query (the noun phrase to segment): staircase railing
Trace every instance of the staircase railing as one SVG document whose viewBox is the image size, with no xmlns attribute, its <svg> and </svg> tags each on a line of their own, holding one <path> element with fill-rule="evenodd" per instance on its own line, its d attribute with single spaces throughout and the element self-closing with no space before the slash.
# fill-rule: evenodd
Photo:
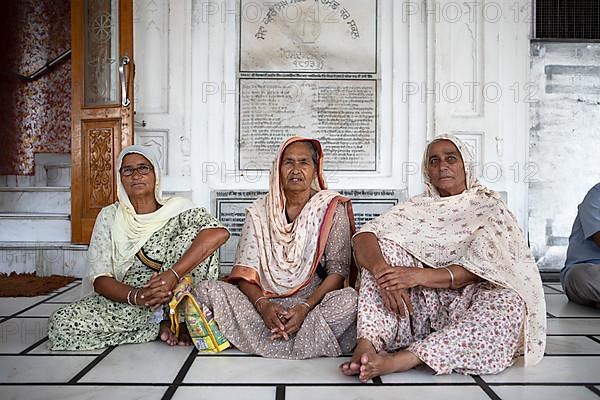
<svg viewBox="0 0 600 400">
<path fill-rule="evenodd" d="M 45 75 L 54 69 L 58 65 L 59 65 L 71 56 L 71 48 L 63 52 L 56 57 L 52 60 L 47 62 L 46 64 L 30 75 L 26 76 L 19 74 L 18 75 L 23 81 L 27 82 L 31 82 L 36 80 Z"/>
</svg>

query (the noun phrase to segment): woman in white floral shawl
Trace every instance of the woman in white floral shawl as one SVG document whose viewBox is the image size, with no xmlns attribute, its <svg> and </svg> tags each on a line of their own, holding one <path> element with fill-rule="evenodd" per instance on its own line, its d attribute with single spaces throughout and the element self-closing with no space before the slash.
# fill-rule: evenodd
<svg viewBox="0 0 600 400">
<path fill-rule="evenodd" d="M 546 324 L 544 295 L 538 270 L 515 219 L 497 194 L 481 185 L 475 177 L 469 152 L 460 140 L 449 135 L 434 138 L 424 154 L 423 171 L 426 188 L 424 195 L 412 198 L 365 225 L 353 239 L 356 261 L 362 268 L 358 311 L 357 334 L 358 342 L 351 361 L 339 366 L 345 375 L 358 375 L 362 382 L 383 374 L 408 370 L 420 364 L 426 364 L 438 374 L 457 372 L 467 374 L 495 374 L 510 366 L 519 354 L 524 354 L 525 365 L 535 365 L 544 355 Z"/>
</svg>

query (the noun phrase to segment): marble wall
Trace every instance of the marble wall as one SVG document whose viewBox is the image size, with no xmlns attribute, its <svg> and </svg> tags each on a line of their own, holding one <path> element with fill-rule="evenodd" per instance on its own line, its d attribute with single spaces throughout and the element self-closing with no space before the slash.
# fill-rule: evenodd
<svg viewBox="0 0 600 400">
<path fill-rule="evenodd" d="M 600 149 L 600 136 L 597 131 L 600 124 L 600 45 L 596 43 L 573 43 L 533 42 L 531 46 L 531 81 L 535 90 L 530 105 L 530 134 L 528 167 L 525 178 L 529 185 L 529 240 L 541 270 L 559 270 L 563 266 L 571 228 L 577 212 L 577 207 L 589 189 L 600 180 L 600 165 L 597 160 Z"/>
<path fill-rule="evenodd" d="M 7 116 L 15 122 L 13 126 L 2 124 L 2 143 L 9 157 L 2 157 L 0 163 L 0 175 L 32 175 L 34 171 L 34 153 L 40 152 L 51 153 L 69 153 L 71 138 L 70 116 L 71 96 L 71 74 L 70 61 L 67 60 L 50 73 L 33 82 L 11 80 L 9 88 L 12 96 L 5 98 Z M 11 69 L 21 75 L 30 75 L 70 47 L 70 0 L 20 0 L 12 3 L 15 9 L 16 22 L 10 24 L 12 48 L 10 57 L 14 62 Z"/>
</svg>

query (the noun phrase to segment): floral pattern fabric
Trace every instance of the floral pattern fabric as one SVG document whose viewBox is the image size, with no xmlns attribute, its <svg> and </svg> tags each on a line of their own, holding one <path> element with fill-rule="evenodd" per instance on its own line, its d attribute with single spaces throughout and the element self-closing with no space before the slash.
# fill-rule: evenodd
<svg viewBox="0 0 600 400">
<path fill-rule="evenodd" d="M 472 284 L 460 289 L 442 289 L 414 288 L 409 290 L 413 309 L 413 314 L 405 318 L 386 309 L 374 278 L 368 271 L 363 270 L 359 296 L 357 337 L 369 340 L 377 351 L 393 352 L 406 348 L 439 374 L 455 372 L 467 374 L 487 374 L 498 373 L 511 365 L 518 354 L 520 336 L 525 314 L 525 304 L 515 291 L 486 282 Z M 403 248 L 391 241 L 383 239 L 379 242 L 385 261 L 394 266 L 422 267 L 421 263 L 408 254 Z"/>
<path fill-rule="evenodd" d="M 271 333 L 264 323 L 262 318 L 248 298 L 235 286 L 221 281 L 213 282 L 207 281 L 200 283 L 197 289 L 197 298 L 211 309 L 222 333 L 235 347 L 244 352 L 273 358 L 302 359 L 324 356 L 334 357 L 349 352 L 353 349 L 356 339 L 356 320 L 357 294 L 354 288 L 349 287 L 327 293 L 321 302 L 310 311 L 298 332 L 288 340 L 271 340 Z M 348 278 L 350 268 L 351 254 L 350 235 L 351 237 L 350 223 L 344 205 L 338 204 L 323 256 L 320 261 L 326 275 L 336 273 Z M 276 302 L 288 308 L 307 300 L 324 279 L 315 272 L 307 285 L 292 296 L 281 298 L 273 298 L 268 301 Z"/>
<path fill-rule="evenodd" d="M 546 341 L 546 315 L 545 302 L 541 279 L 538 268 L 517 221 L 497 193 L 480 184 L 475 175 L 473 159 L 466 146 L 454 136 L 444 135 L 435 138 L 432 143 L 441 140 L 451 141 L 458 149 L 464 162 L 466 183 L 466 190 L 453 196 L 441 197 L 427 173 L 427 150 L 423 158 L 423 176 L 426 189 L 424 194 L 399 204 L 386 213 L 365 224 L 359 233 L 372 232 L 379 240 L 388 239 L 399 245 L 408 253 L 429 267 L 440 268 L 455 264 L 461 266 L 472 273 L 497 286 L 513 290 L 525 303 L 526 313 L 522 331 L 524 339 L 522 346 L 526 366 L 538 364 L 543 357 Z"/>
<path fill-rule="evenodd" d="M 141 343 L 156 339 L 159 331 L 159 323 L 153 319 L 153 313 L 149 308 L 134 306 L 114 301 L 96 293 L 94 293 L 78 301 L 60 308 L 50 316 L 48 331 L 49 340 L 48 345 L 51 350 L 88 350 L 126 343 Z M 188 249 L 200 230 L 223 226 L 203 208 L 193 208 L 170 219 L 164 227 L 153 234 L 143 247 L 144 253 L 152 259 L 163 263 L 162 270 L 170 268 L 184 253 Z M 190 273 L 195 284 L 203 280 L 215 280 L 219 277 L 218 252 L 215 252 Z M 150 278 L 154 271 L 136 258 L 134 264 L 127 272 L 122 282 L 136 288 L 143 287 Z M 111 244 L 109 240 L 103 245 L 110 255 Z"/>
</svg>

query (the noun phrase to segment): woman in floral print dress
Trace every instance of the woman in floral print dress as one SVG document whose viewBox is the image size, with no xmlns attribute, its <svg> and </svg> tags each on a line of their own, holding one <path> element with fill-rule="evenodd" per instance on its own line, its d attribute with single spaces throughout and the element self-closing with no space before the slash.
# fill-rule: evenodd
<svg viewBox="0 0 600 400">
<path fill-rule="evenodd" d="M 162 318 L 161 310 L 171 299 L 171 292 L 183 276 L 190 274 L 195 282 L 217 279 L 219 274 L 217 250 L 228 238 L 229 232 L 203 208 L 198 208 L 189 200 L 179 197 L 165 199 L 161 196 L 159 163 L 147 147 L 131 145 L 122 151 L 118 161 L 118 202 L 102 209 L 97 217 L 87 255 L 87 271 L 82 283 L 84 299 L 57 309 L 49 318 L 48 345 L 51 350 L 86 350 L 127 343 L 138 343 L 152 341 L 159 337 L 170 345 L 192 343 L 183 330 L 179 338 L 172 335 L 168 322 Z"/>
<path fill-rule="evenodd" d="M 327 189 L 323 171 L 324 157 L 319 140 L 292 136 L 282 144 L 271 168 L 269 193 L 256 201 L 246 210 L 246 219 L 238 245 L 235 264 L 227 283 L 206 281 L 198 284 L 198 298 L 212 309 L 220 330 L 229 341 L 241 351 L 272 358 L 303 359 L 324 356 L 337 356 L 352 350 L 355 344 L 357 293 L 353 287 L 344 287 L 344 280 L 352 281 L 351 247 L 350 240 L 355 227 L 350 200 L 333 191 Z"/>
<path fill-rule="evenodd" d="M 535 365 L 544 355 L 546 322 L 544 295 L 538 270 L 515 219 L 498 195 L 481 185 L 476 178 L 468 149 L 456 137 L 446 135 L 435 138 L 427 148 L 423 161 L 423 171 L 426 188 L 425 195 L 412 198 L 365 225 L 353 239 L 356 261 L 362 268 L 357 321 L 357 345 L 351 360 L 339 366 L 343 374 L 358 375 L 362 382 L 383 374 L 404 371 L 425 363 L 438 374 L 457 372 L 467 374 L 486 374 L 497 373 L 510 366 L 518 355 L 524 354 L 525 365 Z"/>
</svg>

